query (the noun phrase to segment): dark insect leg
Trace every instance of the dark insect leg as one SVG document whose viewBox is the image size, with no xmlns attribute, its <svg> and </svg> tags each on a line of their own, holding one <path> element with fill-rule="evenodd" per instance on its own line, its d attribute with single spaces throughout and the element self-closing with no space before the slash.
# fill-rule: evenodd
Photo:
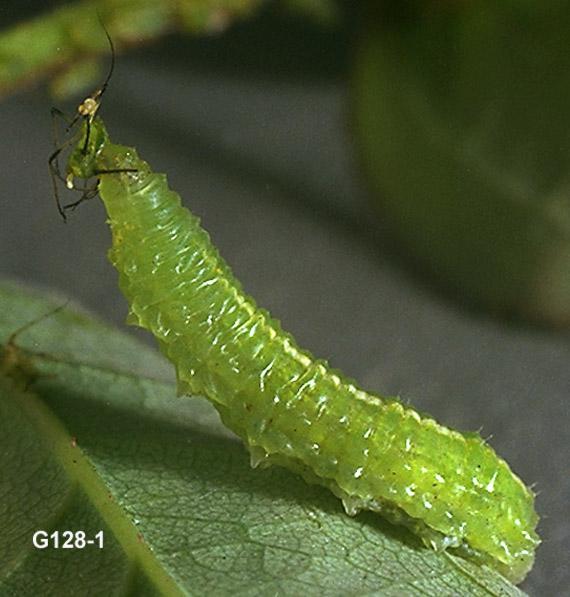
<svg viewBox="0 0 570 597">
<path fill-rule="evenodd" d="M 107 169 L 95 170 L 95 175 L 107 174 L 122 173 L 131 173 L 138 172 L 138 169 L 134 168 L 122 168 L 118 169 Z"/>
<path fill-rule="evenodd" d="M 81 197 L 77 200 L 71 203 L 64 205 L 63 208 L 65 210 L 73 211 L 82 203 L 93 198 L 97 195 L 98 190 L 94 188 L 92 192 L 84 192 Z"/>
<path fill-rule="evenodd" d="M 50 169 L 57 178 L 64 182 L 66 182 L 60 171 L 58 157 L 62 150 L 72 142 L 69 139 L 62 143 L 59 138 L 57 123 L 58 118 L 69 124 L 71 122 L 69 117 L 57 108 L 53 107 L 51 109 L 52 125 L 52 136 L 54 143 L 55 151 L 50 156 L 48 160 L 50 167 Z M 69 125 L 66 131 L 69 132 Z"/>
<path fill-rule="evenodd" d="M 51 173 L 56 177 L 61 180 L 65 182 L 64 178 L 61 174 L 59 167 L 58 157 L 63 149 L 63 147 L 57 149 L 49 156 L 48 161 L 48 165 Z"/>
<path fill-rule="evenodd" d="M 57 123 L 57 118 L 65 121 L 68 125 L 66 131 L 69 132 L 76 119 L 71 119 L 58 109 L 52 106 L 51 111 L 53 136 L 55 151 L 48 157 L 48 165 L 52 182 L 53 189 L 57 207 L 59 213 L 65 222 L 66 218 L 64 211 L 61 204 L 57 182 L 59 180 L 65 183 L 67 181 L 60 171 L 59 157 L 62 151 L 74 141 L 73 137 L 60 144 Z"/>
<path fill-rule="evenodd" d="M 66 128 L 66 134 L 69 134 L 76 124 L 81 117 L 82 116 L 78 114 L 76 115 L 75 115 L 73 119 L 69 120 L 68 121 L 68 125 Z"/>
<path fill-rule="evenodd" d="M 72 119 L 63 112 L 56 107 L 52 107 L 50 111 L 52 120 L 53 136 L 55 147 L 57 147 L 60 145 L 58 131 L 56 123 L 58 118 L 62 120 L 67 124 L 66 130 L 67 134 L 76 119 Z"/>
<path fill-rule="evenodd" d="M 60 170 L 59 162 L 58 158 L 62 151 L 74 141 L 74 138 L 68 140 L 51 154 L 48 159 L 48 165 L 51 178 L 56 205 L 59 213 L 65 222 L 66 218 L 60 199 L 58 185 L 58 179 L 64 183 L 67 182 Z"/>
<path fill-rule="evenodd" d="M 62 207 L 64 211 L 70 210 L 73 211 L 82 203 L 95 197 L 98 193 L 99 179 L 93 187 L 86 187 L 82 189 L 74 189 L 82 192 L 81 197 L 77 200 Z M 93 173 L 96 175 L 110 174 L 130 172 L 136 172 L 139 170 L 132 168 L 125 168 L 121 169 L 111 169 L 97 170 Z"/>
<path fill-rule="evenodd" d="M 71 203 L 67 204 L 63 206 L 63 210 L 69 210 L 74 211 L 80 204 L 93 198 L 98 194 L 98 180 L 95 186 L 82 189 L 82 193 L 81 197 L 77 200 Z"/>
<path fill-rule="evenodd" d="M 57 209 L 64 222 L 67 220 L 60 200 L 57 179 L 65 181 L 64 177 L 60 174 L 58 157 L 63 148 L 59 148 L 49 157 L 48 162 L 49 170 L 53 188 Z"/>
</svg>

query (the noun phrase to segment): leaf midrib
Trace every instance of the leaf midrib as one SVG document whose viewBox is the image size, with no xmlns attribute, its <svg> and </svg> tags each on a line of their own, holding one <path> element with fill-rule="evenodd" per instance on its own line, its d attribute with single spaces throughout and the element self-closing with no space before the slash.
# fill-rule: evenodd
<svg viewBox="0 0 570 597">
<path fill-rule="evenodd" d="M 164 569 L 147 544 L 139 539 L 140 531 L 126 513 L 118 504 L 116 498 L 109 499 L 110 490 L 100 477 L 94 465 L 78 446 L 73 446 L 72 438 L 63 425 L 38 395 L 29 391 L 12 393 L 8 398 L 17 400 L 19 408 L 23 411 L 36 430 L 46 441 L 54 457 L 66 473 L 71 484 L 69 495 L 73 495 L 74 491 L 81 489 L 112 532 L 128 558 L 130 567 L 138 566 L 161 593 L 171 595 L 184 595 L 175 580 Z M 62 515 L 60 510 L 56 516 Z"/>
</svg>

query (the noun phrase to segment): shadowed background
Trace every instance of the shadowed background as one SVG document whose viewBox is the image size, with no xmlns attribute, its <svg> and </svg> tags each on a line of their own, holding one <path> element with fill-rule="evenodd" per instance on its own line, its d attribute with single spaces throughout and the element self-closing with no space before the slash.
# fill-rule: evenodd
<svg viewBox="0 0 570 597">
<path fill-rule="evenodd" d="M 351 25 L 342 30 L 325 30 L 302 21 L 267 15 L 237 26 L 222 38 L 169 38 L 158 45 L 121 55 L 101 112 L 115 142 L 135 146 L 156 171 L 167 172 L 171 186 L 197 215 L 247 290 L 291 331 L 301 344 L 356 379 L 367 389 L 401 397 L 450 426 L 465 430 L 478 429 L 528 484 L 536 484 L 542 544 L 535 568 L 522 588 L 535 595 L 562 595 L 570 584 L 569 449 L 568 441 L 570 376 L 568 336 L 493 320 L 463 308 L 414 277 L 385 246 L 378 217 L 370 209 L 352 144 L 348 101 Z M 4 197 L 0 228 L 0 273 L 29 284 L 48 287 L 122 326 L 127 308 L 118 290 L 116 274 L 104 256 L 111 241 L 101 203 L 95 200 L 81 206 L 64 226 L 56 211 L 47 170 L 47 157 L 52 149 L 49 107 L 54 103 L 44 90 L 34 90 L 5 99 L 0 103 Z"/>
</svg>

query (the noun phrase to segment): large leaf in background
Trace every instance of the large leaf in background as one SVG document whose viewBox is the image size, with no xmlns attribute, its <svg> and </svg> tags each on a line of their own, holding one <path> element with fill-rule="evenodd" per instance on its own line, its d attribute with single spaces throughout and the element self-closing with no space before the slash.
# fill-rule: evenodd
<svg viewBox="0 0 570 597">
<path fill-rule="evenodd" d="M 402 2 L 387 0 L 373 3 L 356 59 L 354 98 L 357 130 L 367 173 L 375 189 L 385 222 L 408 252 L 448 285 L 493 309 L 559 325 L 570 325 L 570 93 L 568 37 L 570 14 L 567 0 L 539 1 Z"/>
<path fill-rule="evenodd" d="M 252 471 L 244 448 L 221 426 L 212 408 L 201 399 L 176 398 L 173 384 L 162 380 L 171 370 L 155 352 L 68 306 L 22 333 L 16 340 L 20 350 L 18 367 L 0 377 L 0 584 L 2 595 L 131 594 L 299 595 L 367 594 L 390 595 L 521 595 L 495 572 L 444 554 L 437 554 L 420 546 L 413 536 L 370 513 L 350 519 L 330 493 L 280 469 Z M 0 287 L 0 337 L 4 344 L 10 333 L 63 301 L 45 299 L 4 283 Z M 88 547 L 83 550 L 32 549 L 31 536 L 36 529 L 85 530 L 91 538 L 100 528 L 105 532 L 105 548 Z"/>
</svg>

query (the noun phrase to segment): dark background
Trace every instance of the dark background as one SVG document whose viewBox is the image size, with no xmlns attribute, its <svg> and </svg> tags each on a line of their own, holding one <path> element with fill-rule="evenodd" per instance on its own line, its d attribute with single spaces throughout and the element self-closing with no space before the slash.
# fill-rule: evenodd
<svg viewBox="0 0 570 597">
<path fill-rule="evenodd" d="M 481 432 L 528 484 L 535 484 L 543 545 L 538 550 L 536 566 L 523 588 L 533 595 L 562 595 L 570 592 L 569 441 L 570 335 L 499 321 L 463 307 L 406 268 L 393 249 L 387 249 L 380 221 L 369 205 L 350 130 L 349 90 L 354 20 L 341 29 L 324 30 L 299 19 L 282 17 L 269 10 L 252 22 L 240 24 L 222 38 L 170 38 L 156 45 L 121 55 L 102 112 L 115 142 L 136 146 L 156 171 L 167 172 L 171 185 L 199 217 L 247 290 L 291 331 L 301 344 L 356 379 L 367 389 L 404 398 L 450 427 Z M 42 89 L 19 93 L 1 102 L 3 195 L 0 219 L 0 274 L 31 284 L 43 286 L 80 302 L 106 319 L 122 326 L 126 312 L 125 301 L 119 293 L 115 272 L 105 258 L 110 238 L 101 204 L 96 200 L 82 206 L 64 226 L 56 211 L 47 171 L 47 157 L 51 150 L 50 96 Z M 3 24 L 38 11 L 33 1 L 1 7 Z"/>
</svg>

